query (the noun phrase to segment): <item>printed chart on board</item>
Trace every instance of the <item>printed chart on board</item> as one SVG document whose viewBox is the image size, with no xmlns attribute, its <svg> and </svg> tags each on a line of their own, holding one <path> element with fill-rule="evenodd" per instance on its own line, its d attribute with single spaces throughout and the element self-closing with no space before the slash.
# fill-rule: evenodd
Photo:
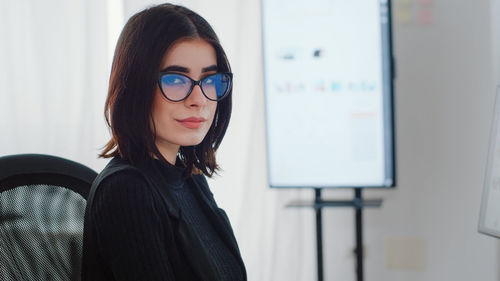
<svg viewBox="0 0 500 281">
<path fill-rule="evenodd" d="M 263 0 L 263 40 L 266 106 L 267 149 L 269 183 L 273 187 L 390 187 L 394 185 L 392 83 L 390 25 L 387 1 L 357 0 L 344 1 L 338 0 L 312 0 L 307 2 L 296 0 Z"/>
</svg>

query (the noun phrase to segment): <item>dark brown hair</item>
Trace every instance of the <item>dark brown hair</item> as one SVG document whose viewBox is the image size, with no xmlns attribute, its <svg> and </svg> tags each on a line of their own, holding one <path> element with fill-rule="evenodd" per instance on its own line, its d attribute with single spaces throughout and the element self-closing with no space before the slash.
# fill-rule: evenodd
<svg viewBox="0 0 500 281">
<path fill-rule="evenodd" d="M 164 55 L 168 48 L 178 40 L 185 38 L 194 38 L 204 40 L 212 45 L 216 52 L 218 72 L 230 72 L 230 66 L 224 51 L 214 31 L 206 20 L 194 12 L 184 7 L 171 4 L 160 4 L 146 9 L 132 16 L 126 24 L 119 38 L 114 55 L 105 110 L 106 121 L 112 132 L 112 138 L 105 146 L 103 152 L 98 156 L 106 158 L 119 156 L 133 164 L 139 164 L 149 160 L 153 156 L 168 164 L 155 145 L 155 129 L 152 120 L 151 110 L 161 62 Z M 179 156 L 186 166 L 186 174 L 201 172 L 210 177 L 218 168 L 214 155 L 224 136 L 229 123 L 232 105 L 232 88 L 227 97 L 218 103 L 213 122 L 207 134 L 200 144 L 193 146 L 181 146 Z"/>
</svg>

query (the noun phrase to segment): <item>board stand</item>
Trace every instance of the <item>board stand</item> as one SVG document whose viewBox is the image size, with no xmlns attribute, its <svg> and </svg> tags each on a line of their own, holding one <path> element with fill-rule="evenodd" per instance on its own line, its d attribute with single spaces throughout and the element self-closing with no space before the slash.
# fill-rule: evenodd
<svg viewBox="0 0 500 281">
<path fill-rule="evenodd" d="M 356 247 L 354 251 L 356 255 L 356 269 L 357 281 L 364 281 L 363 262 L 364 253 L 363 248 L 363 225 L 362 214 L 363 208 L 371 207 L 372 208 L 376 208 L 380 207 L 382 203 L 382 199 L 374 199 L 364 200 L 362 197 L 362 188 L 354 188 L 354 198 L 351 200 L 323 200 L 321 197 L 321 188 L 314 188 L 315 192 L 315 199 L 313 202 L 307 201 L 293 201 L 286 205 L 286 207 L 314 207 L 316 214 L 316 233 L 317 255 L 317 273 L 318 281 L 323 281 L 323 248 L 322 225 L 322 209 L 329 207 L 346 207 L 355 209 L 355 233 Z"/>
</svg>

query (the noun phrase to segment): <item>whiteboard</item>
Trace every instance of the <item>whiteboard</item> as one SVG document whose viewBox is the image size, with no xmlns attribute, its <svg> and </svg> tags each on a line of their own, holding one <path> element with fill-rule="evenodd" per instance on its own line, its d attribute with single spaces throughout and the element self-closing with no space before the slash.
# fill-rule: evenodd
<svg viewBox="0 0 500 281">
<path fill-rule="evenodd" d="M 394 187 L 394 145 L 392 84 L 393 78 L 390 12 L 390 1 L 356 0 L 262 0 L 264 72 L 266 112 L 268 179 L 271 187 Z"/>
<path fill-rule="evenodd" d="M 500 119 L 500 84 L 497 88 L 495 102 L 494 113 L 490 137 L 490 141 L 484 185 L 479 222 L 479 232 L 500 238 Z"/>
</svg>

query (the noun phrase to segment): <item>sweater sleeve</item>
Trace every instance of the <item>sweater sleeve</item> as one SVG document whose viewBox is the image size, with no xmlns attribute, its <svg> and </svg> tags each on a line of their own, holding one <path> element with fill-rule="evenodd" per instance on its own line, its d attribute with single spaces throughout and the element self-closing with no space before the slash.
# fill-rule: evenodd
<svg viewBox="0 0 500 281">
<path fill-rule="evenodd" d="M 100 252 L 116 281 L 135 280 L 147 280 L 156 281 L 175 280 L 172 268 L 168 258 L 164 237 L 164 232 L 160 216 L 155 207 L 155 199 L 145 179 L 139 174 L 132 172 L 119 172 L 104 180 L 94 198 L 93 209 L 91 216 L 94 220 L 98 247 Z"/>
</svg>

